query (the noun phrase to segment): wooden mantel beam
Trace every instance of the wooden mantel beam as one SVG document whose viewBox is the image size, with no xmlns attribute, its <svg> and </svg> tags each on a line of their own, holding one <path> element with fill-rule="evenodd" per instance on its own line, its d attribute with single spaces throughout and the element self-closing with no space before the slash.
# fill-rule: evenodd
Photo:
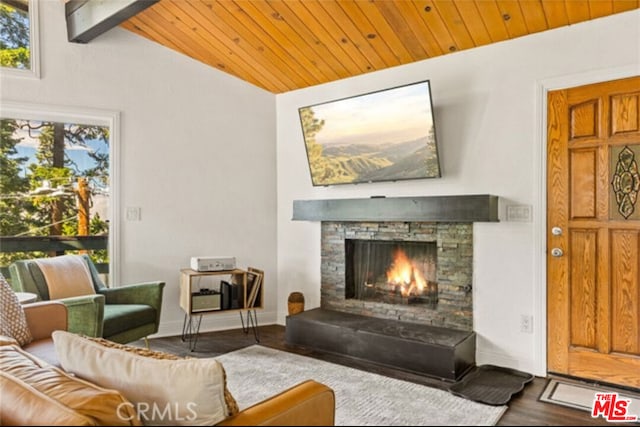
<svg viewBox="0 0 640 427">
<path fill-rule="evenodd" d="M 116 26 L 145 9 L 159 1 L 160 0 L 71 0 L 66 2 L 65 6 L 68 40 L 75 43 L 87 43 L 96 37 Z"/>
<path fill-rule="evenodd" d="M 428 196 L 416 197 L 377 197 L 353 199 L 311 200 L 293 200 L 293 220 L 314 221 L 425 221 L 448 222 L 498 222 L 498 195 L 477 195 Z"/>
</svg>

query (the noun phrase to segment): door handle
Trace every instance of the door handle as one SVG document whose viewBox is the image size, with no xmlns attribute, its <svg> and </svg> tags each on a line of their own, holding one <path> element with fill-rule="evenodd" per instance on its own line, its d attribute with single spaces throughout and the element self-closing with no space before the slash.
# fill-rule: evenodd
<svg viewBox="0 0 640 427">
<path fill-rule="evenodd" d="M 553 248 L 551 251 L 551 255 L 554 257 L 562 257 L 563 255 L 563 250 L 559 248 Z"/>
</svg>

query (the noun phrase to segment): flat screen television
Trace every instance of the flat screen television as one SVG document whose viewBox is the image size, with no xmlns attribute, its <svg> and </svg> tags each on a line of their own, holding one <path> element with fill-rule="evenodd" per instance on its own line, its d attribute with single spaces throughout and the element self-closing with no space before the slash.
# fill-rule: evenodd
<svg viewBox="0 0 640 427">
<path fill-rule="evenodd" d="M 430 81 L 419 82 L 351 97 L 298 108 L 313 186 L 322 186 L 431 178 L 441 177 L 430 86 Z"/>
</svg>

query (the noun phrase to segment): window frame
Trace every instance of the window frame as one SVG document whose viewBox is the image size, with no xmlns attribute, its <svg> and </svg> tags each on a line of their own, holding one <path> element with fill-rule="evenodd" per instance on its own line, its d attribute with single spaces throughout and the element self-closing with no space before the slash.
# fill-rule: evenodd
<svg viewBox="0 0 640 427">
<path fill-rule="evenodd" d="M 9 101 L 3 101 L 0 105 L 0 117 L 8 119 L 19 119 L 105 126 L 110 128 L 109 147 L 109 165 L 110 195 L 109 212 L 110 216 L 108 249 L 109 255 L 109 280 L 110 286 L 120 283 L 120 246 L 119 242 L 120 218 L 120 196 L 120 181 L 119 177 L 120 165 L 119 151 L 120 129 L 120 112 L 114 111 L 85 108 L 78 108 L 50 105 L 25 103 Z"/>
<path fill-rule="evenodd" d="M 29 29 L 30 69 L 21 69 L 1 66 L 0 69 L 3 75 L 14 77 L 29 78 L 40 79 L 40 50 L 39 27 L 39 4 L 38 0 L 28 0 L 29 13 Z"/>
</svg>

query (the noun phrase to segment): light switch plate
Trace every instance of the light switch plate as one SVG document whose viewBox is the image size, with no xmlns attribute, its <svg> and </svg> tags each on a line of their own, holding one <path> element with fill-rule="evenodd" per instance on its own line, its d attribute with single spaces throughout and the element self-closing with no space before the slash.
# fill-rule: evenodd
<svg viewBox="0 0 640 427">
<path fill-rule="evenodd" d="M 141 219 L 141 208 L 139 207 L 127 207 L 126 210 L 126 220 L 129 221 L 140 221 Z"/>
</svg>

